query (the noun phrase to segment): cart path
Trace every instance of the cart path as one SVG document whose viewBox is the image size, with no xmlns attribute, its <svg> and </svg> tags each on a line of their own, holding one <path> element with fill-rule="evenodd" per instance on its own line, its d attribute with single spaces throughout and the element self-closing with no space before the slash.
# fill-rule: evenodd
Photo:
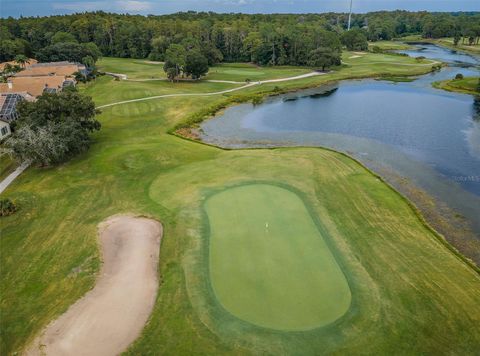
<svg viewBox="0 0 480 356">
<path fill-rule="evenodd" d="M 11 173 L 0 182 L 0 193 L 2 193 L 19 175 L 30 166 L 30 161 L 25 161 L 20 165 Z"/>
<path fill-rule="evenodd" d="M 99 224 L 99 237 L 103 259 L 103 265 L 94 288 L 69 308 L 67 312 L 51 323 L 26 351 L 26 355 L 93 355 L 104 356 L 121 354 L 139 336 L 154 306 L 158 287 L 157 270 L 161 237 L 163 229 L 160 223 L 151 219 L 126 215 L 116 215 Z"/>
<path fill-rule="evenodd" d="M 234 88 L 216 92 L 204 93 L 188 93 L 166 94 L 162 95 L 145 97 L 141 98 L 122 101 L 112 103 L 103 105 L 96 107 L 99 109 L 113 106 L 118 105 L 131 103 L 136 102 L 156 99 L 173 97 L 192 96 L 208 96 L 219 95 L 237 91 L 250 87 L 263 84 L 282 82 L 301 79 L 316 76 L 323 75 L 327 73 L 321 72 L 311 72 L 308 73 L 292 77 L 274 79 L 259 81 L 251 82 L 242 86 Z"/>
</svg>

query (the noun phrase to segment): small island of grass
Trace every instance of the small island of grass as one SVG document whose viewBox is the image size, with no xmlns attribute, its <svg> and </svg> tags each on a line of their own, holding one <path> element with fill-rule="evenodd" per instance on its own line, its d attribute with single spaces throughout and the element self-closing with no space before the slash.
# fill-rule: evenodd
<svg viewBox="0 0 480 356">
<path fill-rule="evenodd" d="M 462 78 L 456 78 L 448 80 L 431 83 L 435 88 L 455 92 L 463 93 L 467 94 L 480 95 L 480 77 L 464 77 L 466 78 L 460 77 Z"/>
</svg>

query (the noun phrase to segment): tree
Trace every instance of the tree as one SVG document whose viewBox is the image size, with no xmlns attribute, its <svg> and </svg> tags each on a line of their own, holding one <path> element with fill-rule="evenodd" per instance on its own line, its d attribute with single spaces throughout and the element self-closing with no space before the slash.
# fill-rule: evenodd
<svg viewBox="0 0 480 356">
<path fill-rule="evenodd" d="M 250 62 L 257 62 L 258 58 L 259 48 L 260 48 L 262 44 L 262 40 L 261 36 L 259 32 L 250 32 L 243 42 L 243 49 L 244 53 L 248 55 Z"/>
<path fill-rule="evenodd" d="M 455 32 L 454 36 L 453 41 L 454 46 L 457 46 L 461 38 L 461 36 L 459 32 L 457 32 L 459 31 Z"/>
<path fill-rule="evenodd" d="M 88 69 L 94 68 L 95 64 L 95 61 L 92 56 L 89 55 L 82 58 L 81 64 L 82 62 Z"/>
<path fill-rule="evenodd" d="M 366 35 L 361 30 L 357 29 L 353 29 L 343 33 L 341 37 L 341 41 L 343 45 L 345 45 L 348 50 L 353 51 L 363 51 L 368 50 L 368 44 Z"/>
<path fill-rule="evenodd" d="M 22 161 L 29 160 L 41 166 L 48 166 L 57 164 L 65 161 L 89 148 L 91 141 L 89 133 L 100 129 L 100 123 L 94 118 L 97 111 L 90 97 L 83 96 L 75 90 L 66 90 L 58 94 L 52 94 L 46 93 L 39 97 L 36 103 L 24 101 L 18 104 L 17 108 L 19 115 L 14 133 L 6 140 L 5 145 L 13 156 Z"/>
<path fill-rule="evenodd" d="M 25 68 L 27 63 L 29 63 L 29 59 L 25 55 L 21 54 L 15 56 L 14 61 L 19 64 L 22 68 Z"/>
<path fill-rule="evenodd" d="M 187 76 L 191 76 L 194 79 L 198 79 L 202 76 L 206 75 L 209 69 L 208 64 L 208 60 L 202 54 L 199 50 L 192 50 L 187 53 L 186 58 L 184 71 Z"/>
<path fill-rule="evenodd" d="M 148 58 L 153 61 L 161 61 L 165 59 L 165 53 L 170 43 L 169 39 L 165 36 L 159 36 L 152 39 L 151 44 L 152 49 L 150 53 Z"/>
<path fill-rule="evenodd" d="M 48 46 L 38 51 L 36 55 L 38 60 L 43 62 L 56 61 L 64 61 L 81 62 L 84 57 L 89 56 L 93 58 L 95 63 L 101 55 L 101 52 L 99 51 L 97 46 L 93 43 L 80 44 L 71 42 L 67 43 L 62 42 L 52 45 Z"/>
<path fill-rule="evenodd" d="M 341 64 L 341 52 L 328 47 L 320 47 L 310 52 L 309 60 L 308 64 L 313 67 L 321 67 L 323 71 L 328 67 Z"/>
<path fill-rule="evenodd" d="M 79 43 L 73 34 L 61 31 L 58 31 L 50 38 L 51 44 L 64 43 Z"/>
<path fill-rule="evenodd" d="M 202 45 L 200 49 L 201 52 L 203 56 L 205 56 L 208 62 L 208 65 L 213 65 L 222 62 L 223 58 L 221 51 L 217 49 L 214 45 L 210 43 L 205 43 L 207 44 Z"/>
<path fill-rule="evenodd" d="M 171 44 L 166 51 L 164 69 L 166 73 L 168 78 L 172 81 L 180 76 L 186 63 L 186 51 L 184 47 L 180 45 L 176 44 Z"/>
</svg>

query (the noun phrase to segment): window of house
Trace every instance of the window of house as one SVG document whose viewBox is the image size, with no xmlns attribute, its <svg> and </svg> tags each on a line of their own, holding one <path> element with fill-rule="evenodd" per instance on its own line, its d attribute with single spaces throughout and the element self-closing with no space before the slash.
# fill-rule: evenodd
<svg viewBox="0 0 480 356">
<path fill-rule="evenodd" d="M 1 130 L 1 135 L 3 136 L 8 134 L 8 130 L 6 126 L 4 127 L 2 127 Z"/>
</svg>

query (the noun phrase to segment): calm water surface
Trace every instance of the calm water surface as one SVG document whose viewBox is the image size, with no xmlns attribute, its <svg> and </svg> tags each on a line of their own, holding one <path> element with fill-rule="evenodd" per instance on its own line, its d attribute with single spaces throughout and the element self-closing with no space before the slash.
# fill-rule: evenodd
<svg viewBox="0 0 480 356">
<path fill-rule="evenodd" d="M 369 80 L 340 82 L 336 87 L 326 87 L 283 96 L 269 100 L 261 105 L 244 104 L 227 109 L 223 115 L 205 122 L 202 126 L 204 141 L 227 147 L 248 147 L 290 145 L 303 145 L 324 146 L 347 152 L 373 168 L 388 168 L 401 176 L 406 177 L 468 218 L 480 236 L 480 121 L 474 119 L 474 96 L 446 92 L 431 88 L 431 82 L 453 78 L 458 72 L 468 76 L 479 76 L 478 62 L 475 58 L 431 45 L 421 45 L 417 50 L 402 51 L 412 56 L 423 56 L 447 62 L 451 65 L 441 71 L 423 76 L 410 83 L 397 83 Z"/>
</svg>

